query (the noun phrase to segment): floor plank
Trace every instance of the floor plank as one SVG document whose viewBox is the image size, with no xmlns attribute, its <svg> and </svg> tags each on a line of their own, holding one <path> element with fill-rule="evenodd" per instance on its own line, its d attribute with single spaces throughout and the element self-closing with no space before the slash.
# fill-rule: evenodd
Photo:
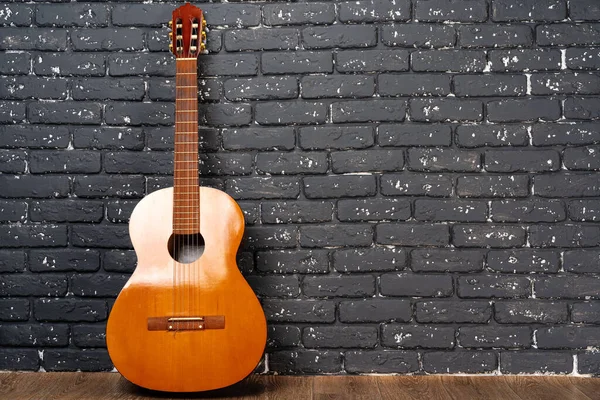
<svg viewBox="0 0 600 400">
<path fill-rule="evenodd" d="M 133 385 L 116 373 L 0 373 L 0 399 L 21 400 L 88 400 L 207 399 L 282 400 L 311 400 L 342 399 L 371 400 L 375 399 L 396 400 L 600 400 L 600 379 L 563 376 L 459 376 L 442 375 L 420 376 L 270 376 L 254 375 L 236 385 L 224 389 L 202 393 L 178 394 L 150 391 Z"/>
</svg>

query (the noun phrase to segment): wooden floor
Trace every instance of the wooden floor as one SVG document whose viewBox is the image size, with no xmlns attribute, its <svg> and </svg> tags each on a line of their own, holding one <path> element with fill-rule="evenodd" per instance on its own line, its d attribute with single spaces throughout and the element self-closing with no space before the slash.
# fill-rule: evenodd
<svg viewBox="0 0 600 400">
<path fill-rule="evenodd" d="M 179 395 L 145 390 L 132 385 L 116 373 L 0 373 L 0 399 L 13 400 L 29 399 L 34 400 L 88 400 L 103 399 L 107 400 L 168 399 L 208 399 L 212 398 L 301 400 L 306 399 L 340 399 L 433 400 L 448 399 L 467 400 L 471 399 L 492 400 L 568 400 L 572 399 L 591 400 L 600 400 L 600 378 L 555 377 L 547 376 L 486 376 L 482 377 L 470 376 L 313 376 L 300 377 L 278 376 L 253 376 L 230 388 L 213 392 Z"/>
</svg>

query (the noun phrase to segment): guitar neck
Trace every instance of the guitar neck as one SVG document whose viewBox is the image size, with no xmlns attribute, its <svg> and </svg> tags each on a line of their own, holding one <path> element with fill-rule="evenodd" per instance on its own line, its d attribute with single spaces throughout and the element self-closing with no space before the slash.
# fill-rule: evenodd
<svg viewBox="0 0 600 400">
<path fill-rule="evenodd" d="M 199 232 L 199 200 L 198 147 L 198 117 L 197 72 L 197 58 L 192 58 L 176 59 L 176 98 L 174 172 L 174 188 L 173 231 L 177 234 L 193 234 Z"/>
</svg>

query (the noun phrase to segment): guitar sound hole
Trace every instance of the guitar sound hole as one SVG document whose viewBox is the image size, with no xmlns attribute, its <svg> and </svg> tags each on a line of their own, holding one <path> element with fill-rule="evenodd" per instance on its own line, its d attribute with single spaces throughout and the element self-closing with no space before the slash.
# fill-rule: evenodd
<svg viewBox="0 0 600 400">
<path fill-rule="evenodd" d="M 194 234 L 189 234 L 185 235 L 177 234 L 172 234 L 169 240 L 168 245 L 169 252 L 172 258 L 178 262 L 183 263 L 191 263 L 199 259 L 202 255 L 204 251 L 205 245 L 203 236 L 199 233 Z"/>
</svg>

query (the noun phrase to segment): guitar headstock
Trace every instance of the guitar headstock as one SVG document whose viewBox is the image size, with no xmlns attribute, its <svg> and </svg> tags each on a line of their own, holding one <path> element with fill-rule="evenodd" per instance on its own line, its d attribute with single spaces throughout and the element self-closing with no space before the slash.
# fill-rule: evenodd
<svg viewBox="0 0 600 400">
<path fill-rule="evenodd" d="M 172 30 L 169 34 L 170 41 L 169 48 L 176 58 L 196 58 L 201 54 L 205 52 L 206 44 L 206 24 L 202 10 L 188 3 L 173 10 L 171 22 L 169 20 L 169 26 Z"/>
</svg>

